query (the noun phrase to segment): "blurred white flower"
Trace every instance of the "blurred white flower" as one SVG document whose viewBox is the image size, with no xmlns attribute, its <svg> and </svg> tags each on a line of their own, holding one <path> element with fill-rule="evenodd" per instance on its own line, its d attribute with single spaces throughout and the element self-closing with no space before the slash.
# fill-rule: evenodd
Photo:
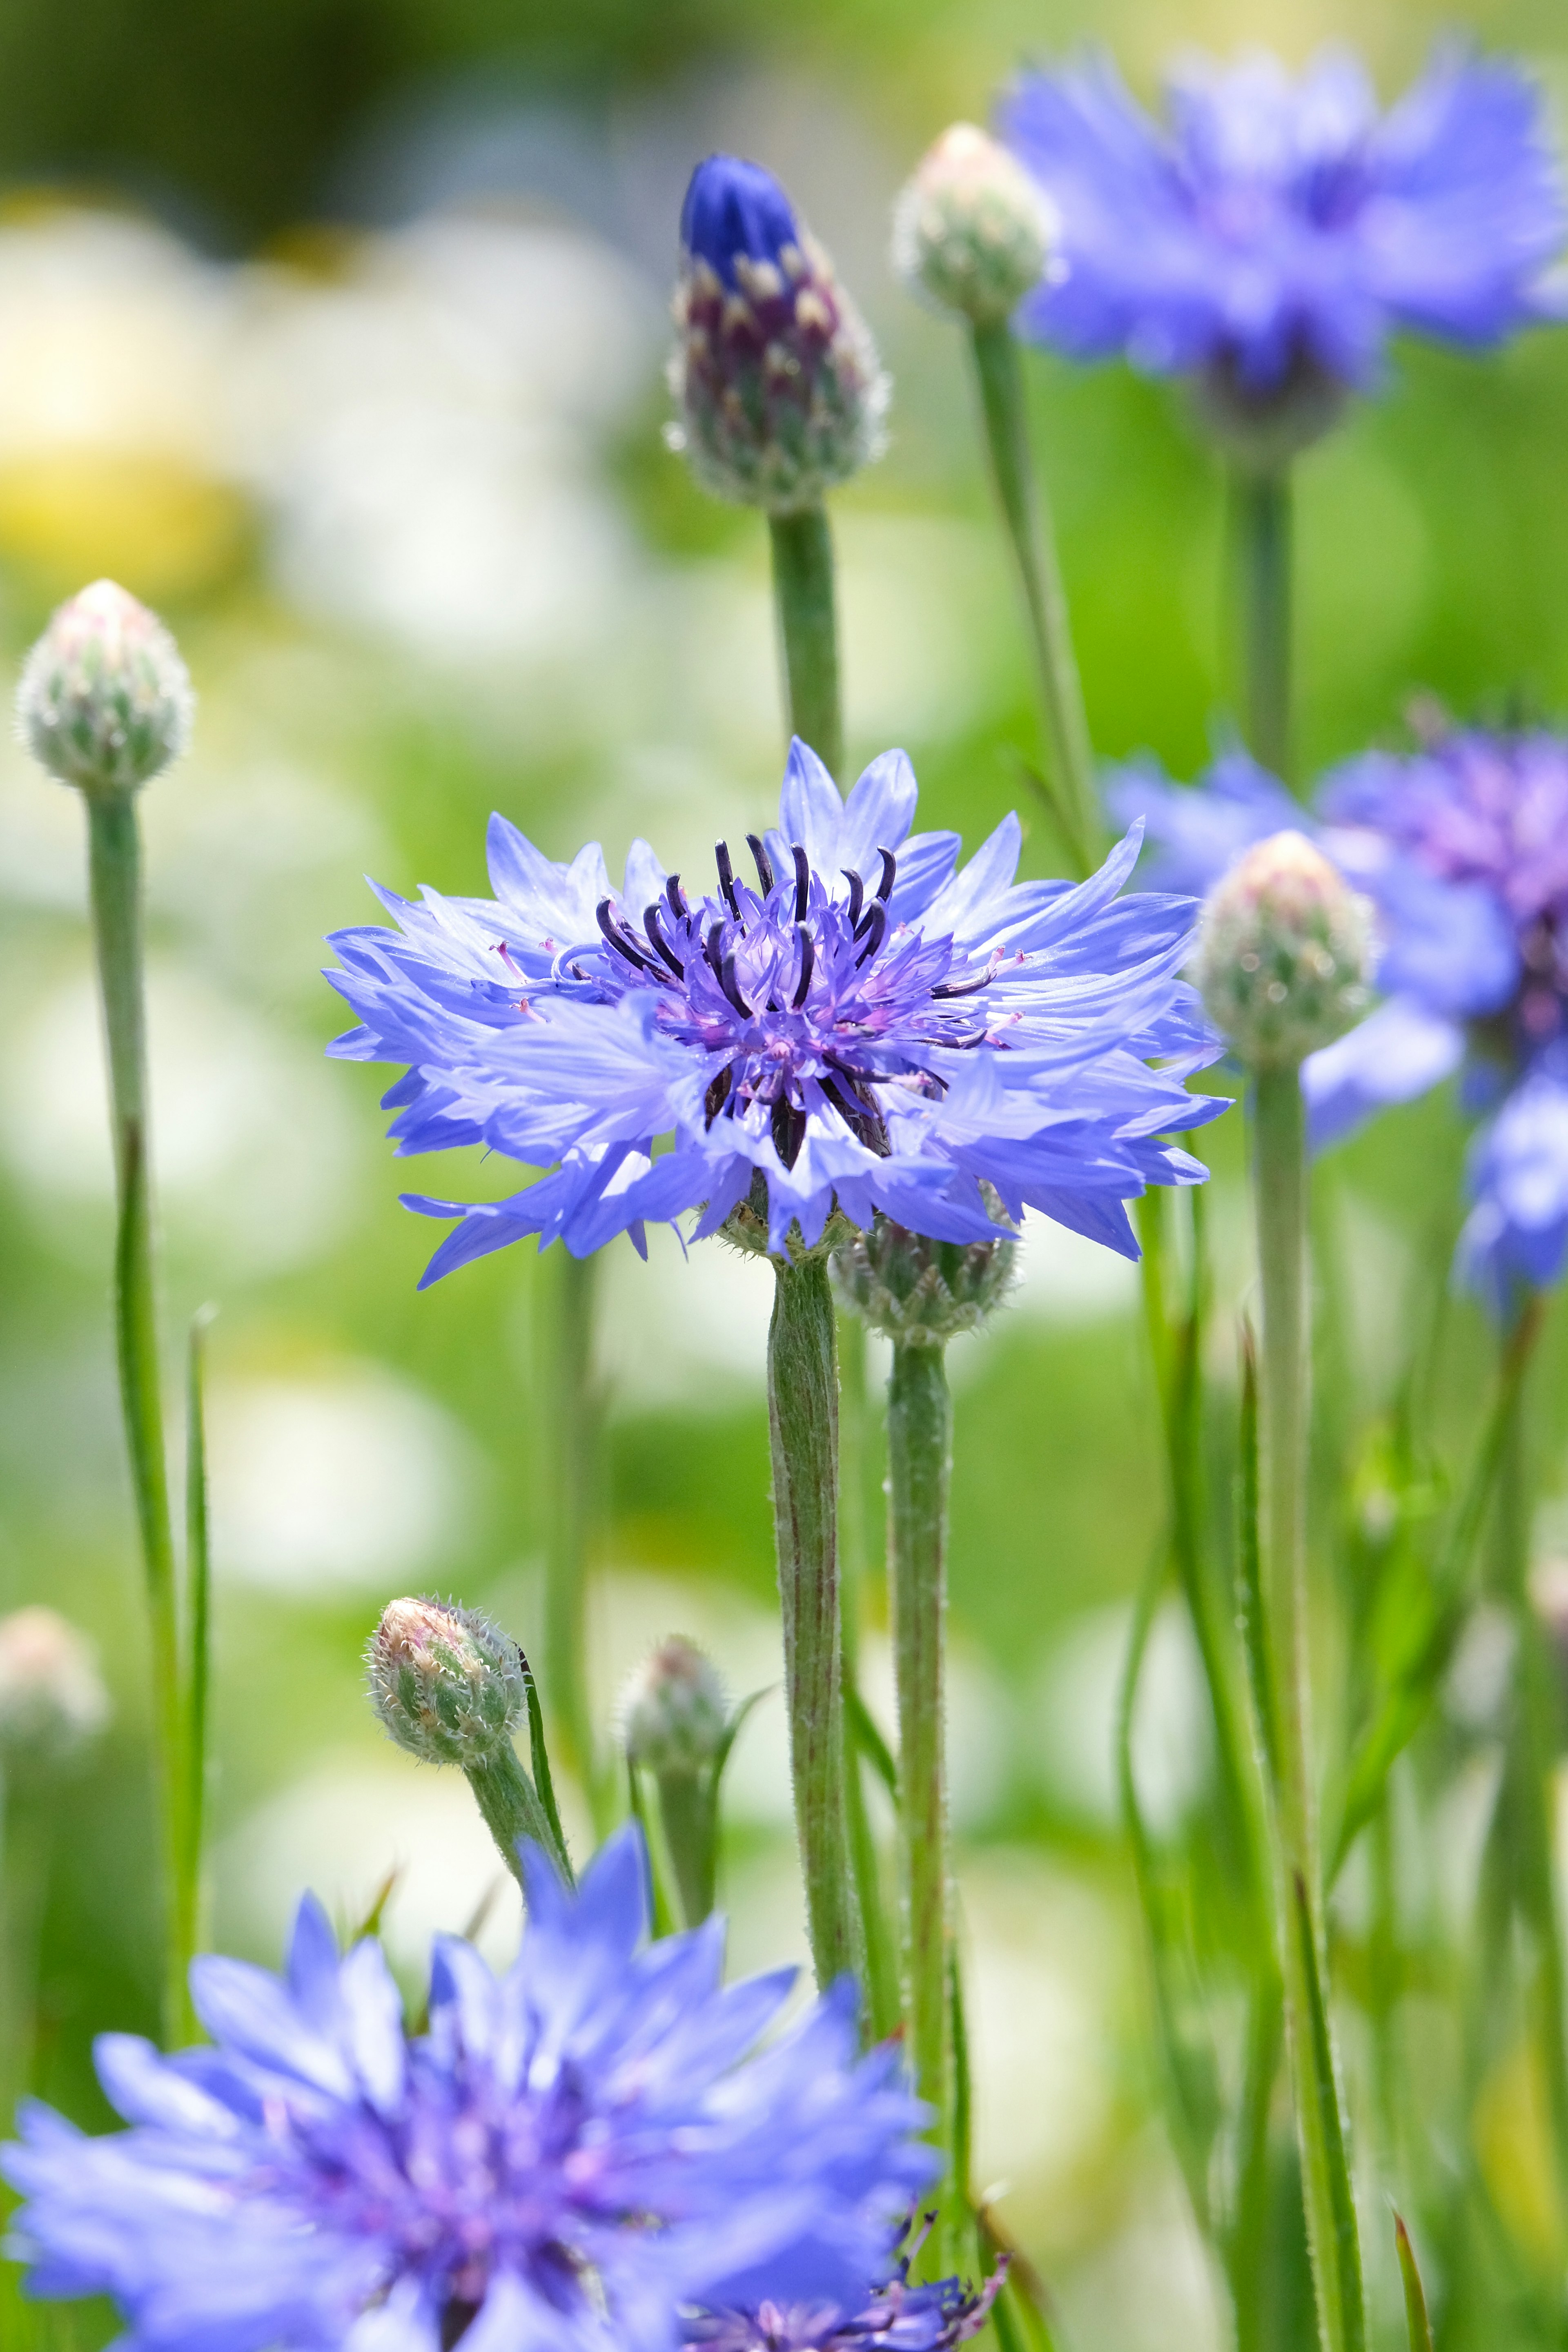
<svg viewBox="0 0 1568 2352">
<path fill-rule="evenodd" d="M 111 1710 L 91 1642 L 55 1611 L 44 1605 L 30 1605 L 0 1618 L 0 1759 L 6 1764 L 46 1766 L 65 1760 L 90 1741 L 107 1724 Z"/>
</svg>

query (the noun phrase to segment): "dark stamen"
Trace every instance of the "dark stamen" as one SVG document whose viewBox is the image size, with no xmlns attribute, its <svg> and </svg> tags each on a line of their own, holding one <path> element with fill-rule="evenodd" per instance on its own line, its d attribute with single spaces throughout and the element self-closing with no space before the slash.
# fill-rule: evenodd
<svg viewBox="0 0 1568 2352">
<path fill-rule="evenodd" d="M 639 950 L 619 929 L 609 913 L 613 901 L 607 898 L 600 901 L 596 908 L 596 921 L 607 943 L 639 971 L 657 971 L 657 965 L 651 964 Z"/>
<path fill-rule="evenodd" d="M 887 930 L 888 916 L 886 907 L 880 899 L 875 899 L 868 909 L 864 925 L 865 943 L 856 960 L 858 969 L 877 954 Z"/>
<path fill-rule="evenodd" d="M 732 1083 L 733 1065 L 728 1063 L 710 1084 L 705 1092 L 704 1102 L 707 1127 L 710 1127 L 728 1099 Z"/>
<path fill-rule="evenodd" d="M 746 837 L 755 863 L 763 893 L 764 897 L 774 887 L 774 874 L 760 836 L 750 833 Z"/>
<path fill-rule="evenodd" d="M 815 952 L 811 934 L 803 921 L 796 925 L 800 956 L 800 974 L 792 1000 L 793 1008 L 798 1010 L 805 1004 L 814 971 Z"/>
<path fill-rule="evenodd" d="M 807 914 L 809 898 L 810 866 L 807 854 L 804 846 L 798 844 L 794 845 L 792 853 L 795 867 L 796 890 L 795 902 L 795 920 L 804 923 Z"/>
<path fill-rule="evenodd" d="M 847 917 L 852 933 L 858 925 L 864 896 L 864 881 L 856 869 L 841 869 L 850 885 L 850 892 Z"/>
<path fill-rule="evenodd" d="M 721 890 L 737 921 L 741 919 L 741 911 L 735 890 L 731 864 L 727 842 L 721 841 L 716 845 L 715 855 Z"/>
<path fill-rule="evenodd" d="M 667 877 L 665 895 L 672 914 L 678 920 L 689 917 L 689 909 L 680 886 L 679 875 L 676 873 Z"/>
<path fill-rule="evenodd" d="M 736 959 L 732 952 L 724 956 L 719 973 L 720 984 L 725 995 L 743 1019 L 751 1020 L 753 1012 L 740 992 L 736 977 Z"/>
<path fill-rule="evenodd" d="M 806 1129 L 806 1116 L 786 1097 L 781 1097 L 773 1107 L 771 1124 L 772 1136 L 780 1157 L 786 1168 L 793 1170 L 805 1139 Z"/>
<path fill-rule="evenodd" d="M 879 1157 L 891 1157 L 891 1147 L 884 1121 L 878 1108 L 851 1097 L 843 1087 L 831 1078 L 821 1080 L 823 1092 L 857 1139 Z"/>
<path fill-rule="evenodd" d="M 684 978 L 684 967 L 676 957 L 664 939 L 658 926 L 658 906 L 657 901 L 646 908 L 643 919 L 645 930 L 652 946 L 677 978 Z"/>
<path fill-rule="evenodd" d="M 882 862 L 882 874 L 876 895 L 878 898 L 885 902 L 889 899 L 897 873 L 897 861 L 894 853 L 884 847 L 879 847 L 878 853 Z"/>
<path fill-rule="evenodd" d="M 977 978 L 962 983 L 943 983 L 934 987 L 931 992 L 932 998 L 949 1000 L 970 995 L 988 986 L 994 975 L 989 971 Z"/>
</svg>

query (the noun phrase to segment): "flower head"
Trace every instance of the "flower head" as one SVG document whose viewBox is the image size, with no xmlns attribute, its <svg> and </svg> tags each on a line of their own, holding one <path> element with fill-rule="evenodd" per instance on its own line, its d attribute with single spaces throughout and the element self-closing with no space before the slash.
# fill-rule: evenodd
<svg viewBox="0 0 1568 2352">
<path fill-rule="evenodd" d="M 881 1335 L 910 1346 L 942 1346 L 955 1336 L 978 1329 L 1005 1296 L 1015 1277 L 1017 1244 L 1001 1240 L 963 1244 L 929 1240 L 879 1216 L 868 1232 L 852 1234 L 835 1252 L 830 1265 L 838 1297 Z"/>
<path fill-rule="evenodd" d="M 1225 1103 L 1187 1094 L 1181 1080 L 1219 1051 L 1193 993 L 1175 978 L 1191 941 L 1190 901 L 1117 895 L 1138 853 L 1132 835 L 1086 884 L 1013 883 L 1021 830 L 1009 817 L 960 874 L 953 835 L 910 835 L 917 788 L 902 753 L 877 759 L 845 803 L 816 757 L 796 742 L 786 772 L 777 830 L 750 837 L 756 883 L 744 880 L 721 842 L 714 882 L 704 894 L 634 844 L 621 892 L 612 890 L 597 845 L 558 866 L 497 817 L 489 835 L 494 899 L 412 903 L 381 894 L 400 927 L 337 933 L 341 967 L 328 975 L 362 1019 L 331 1050 L 344 1057 L 408 1066 L 386 1097 L 402 1152 L 477 1142 L 552 1173 L 509 1200 L 472 1207 L 414 1199 L 409 1205 L 463 1221 L 434 1257 L 425 1280 L 527 1234 L 585 1255 L 622 1230 L 641 1245 L 643 1222 L 697 1211 L 696 1239 L 747 1210 L 771 1253 L 820 1246 L 832 1212 L 864 1228 L 877 1210 L 931 1239 L 985 1242 L 1002 1234 L 982 1184 L 1015 1222 L 1028 1205 L 1135 1256 L 1123 1202 L 1152 1181 L 1199 1181 L 1203 1167 L 1161 1137 L 1215 1117 Z"/>
<path fill-rule="evenodd" d="M 799 220 L 782 187 L 761 165 L 718 153 L 696 167 L 682 207 L 679 274 L 674 305 L 678 338 L 668 373 L 679 416 L 668 434 L 705 488 L 721 498 L 783 513 L 808 507 L 880 453 L 889 388 L 868 330 L 824 251 Z"/>
<path fill-rule="evenodd" d="M 1229 867 L 1206 901 L 1193 971 L 1211 1016 L 1250 1068 L 1291 1067 L 1342 1033 L 1366 1007 L 1372 957 L 1372 908 L 1321 852 L 1299 831 L 1291 828 L 1253 845 Z"/>
<path fill-rule="evenodd" d="M 1005 320 L 1044 277 L 1057 227 L 1054 211 L 1037 183 L 1005 148 L 976 126 L 957 122 L 940 135 L 900 194 L 894 214 L 893 262 L 898 275 L 943 310 L 978 323 Z"/>
<path fill-rule="evenodd" d="M 1562 181 L 1539 90 L 1517 67 L 1448 49 L 1392 110 L 1382 115 L 1362 66 L 1344 52 L 1325 52 L 1295 81 L 1268 56 L 1253 53 L 1228 68 L 1197 62 L 1171 80 L 1165 125 L 1148 120 L 1105 61 L 1020 78 L 1003 106 L 1004 132 L 1059 210 L 1065 271 L 1033 298 L 1023 314 L 1026 330 L 1083 360 L 1120 353 L 1148 372 L 1193 378 L 1212 420 L 1271 464 L 1330 423 L 1345 391 L 1375 383 L 1389 333 L 1409 328 L 1470 349 L 1489 346 L 1552 309 L 1542 280 L 1568 230 Z"/>
<path fill-rule="evenodd" d="M 900 2085 L 891 2050 L 856 2059 L 852 1990 L 844 1984 L 760 2053 L 753 2047 L 787 1995 L 791 1971 L 721 1990 L 720 1926 L 646 1946 L 646 1858 L 636 1830 L 622 1830 L 601 1853 L 573 1896 L 536 1853 L 529 1857 L 529 1920 L 517 1965 L 499 1982 L 466 1942 L 443 1938 L 435 1950 L 428 2032 L 405 2038 L 398 1994 L 373 1940 L 341 1957 L 320 1906 L 301 1905 L 284 1979 L 226 1958 L 198 1959 L 192 1989 L 213 2045 L 163 2058 L 140 2039 L 107 2035 L 98 2046 L 100 2077 L 131 2130 L 96 2140 L 34 2105 L 5 2167 L 27 2200 L 16 2223 L 41 2295 L 112 2294 L 131 2320 L 132 2343 L 165 2352 L 268 2352 L 284 2346 L 374 2352 L 450 2352 L 459 2343 L 649 2352 L 679 2343 L 691 2305 L 747 2305 L 770 2294 L 807 2302 L 846 2300 L 885 2262 L 890 2229 L 931 2172 L 931 2151 L 912 2137 L 924 2113 Z"/>
<path fill-rule="evenodd" d="M 712 1764 L 723 1744 L 729 1722 L 729 1710 L 723 1682 L 713 1664 L 697 1645 L 681 1636 L 672 1636 L 659 1643 L 631 1677 L 624 1700 L 624 1742 L 628 1760 L 657 1772 L 696 1774 Z"/>
<path fill-rule="evenodd" d="M 1005 2259 L 978 2292 L 956 2278 L 913 2285 L 907 2277 L 911 2255 L 906 2252 L 892 2276 L 851 2310 L 833 2304 L 789 2305 L 769 2300 L 752 2309 L 704 2313 L 692 2330 L 685 2352 L 950 2352 L 980 2331 L 1006 2274 Z"/>
<path fill-rule="evenodd" d="M 59 607 L 27 656 L 19 682 L 16 707 L 18 731 L 35 758 L 56 778 L 89 791 L 135 790 L 183 753 L 189 739 L 194 706 L 189 677 L 174 638 L 156 616 L 113 582 L 100 579 Z"/>
<path fill-rule="evenodd" d="M 518 1644 L 480 1612 L 427 1599 L 405 1598 L 389 1602 L 367 1647 L 365 1661 L 373 1705 L 392 1738 L 422 1760 L 472 1768 L 486 1762 L 510 1736 L 527 1704 L 523 1661 Z"/>
</svg>

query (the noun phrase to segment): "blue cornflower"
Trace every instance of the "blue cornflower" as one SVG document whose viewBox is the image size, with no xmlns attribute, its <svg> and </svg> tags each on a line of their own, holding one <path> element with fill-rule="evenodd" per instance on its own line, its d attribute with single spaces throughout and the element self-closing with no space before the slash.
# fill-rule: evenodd
<svg viewBox="0 0 1568 2352">
<path fill-rule="evenodd" d="M 960 874 L 953 834 L 910 835 L 917 785 L 903 753 L 882 754 L 843 802 L 822 764 L 798 741 L 791 751 L 776 830 L 749 837 L 757 883 L 742 880 L 721 842 L 714 887 L 699 896 L 636 842 L 617 894 L 595 845 L 567 866 L 550 863 L 502 818 L 492 818 L 488 846 L 495 899 L 381 898 L 401 928 L 349 929 L 333 938 L 342 966 L 328 975 L 363 1020 L 331 1049 L 343 1057 L 408 1065 L 385 1098 L 402 1153 L 477 1142 L 553 1173 L 507 1200 L 473 1207 L 412 1198 L 411 1207 L 463 1220 L 434 1256 L 425 1280 L 530 1234 L 584 1256 L 623 1230 L 643 1244 L 643 1222 L 697 1211 L 696 1239 L 748 1208 L 781 1255 L 793 1230 L 815 1248 L 835 1207 L 861 1227 L 876 1212 L 935 1240 L 987 1241 L 999 1232 L 983 1186 L 1017 1220 L 1027 1204 L 1131 1256 L 1137 1252 L 1122 1203 L 1153 1181 L 1196 1182 L 1205 1169 L 1160 1136 L 1202 1124 L 1226 1105 L 1186 1093 L 1181 1080 L 1220 1050 L 1192 991 L 1175 977 L 1189 950 L 1194 909 L 1184 898 L 1117 895 L 1138 854 L 1134 833 L 1087 883 L 1012 882 L 1022 835 L 1010 816 Z"/>
<path fill-rule="evenodd" d="M 1006 2276 L 1005 2259 L 998 2263 L 986 2284 L 974 2291 L 954 2277 L 929 2284 L 912 2284 L 907 2273 L 924 2231 L 900 2261 L 892 2277 L 867 2295 L 851 2313 L 832 2303 L 786 2305 L 769 2300 L 751 2310 L 704 2312 L 690 2329 L 686 2352 L 951 2352 L 979 2332 Z"/>
<path fill-rule="evenodd" d="M 1360 63 L 1343 51 L 1324 52 L 1294 81 L 1273 58 L 1255 52 L 1228 68 L 1196 60 L 1171 79 L 1166 125 L 1156 125 L 1133 102 L 1108 60 L 1020 77 L 1003 103 L 1004 132 L 1058 209 L 1063 270 L 1028 299 L 1020 315 L 1024 331 L 1082 360 L 1120 354 L 1147 372 L 1194 378 L 1220 421 L 1261 423 L 1287 403 L 1300 415 L 1303 439 L 1328 421 L 1344 391 L 1375 383 L 1389 333 L 1409 328 L 1470 349 L 1489 346 L 1554 309 L 1542 279 L 1568 234 L 1563 189 L 1539 89 L 1518 68 L 1449 47 L 1385 115 Z"/>
<path fill-rule="evenodd" d="M 99 2074 L 131 2131 L 88 2138 L 46 2107 L 30 2105 L 5 2170 L 27 2199 L 15 2224 L 41 2296 L 110 2293 L 131 2320 L 123 2352 L 661 2352 L 683 2340 L 691 2306 L 849 2300 L 886 2264 L 889 2239 L 935 2162 L 912 2135 L 926 2114 L 901 2086 L 891 2048 L 857 2059 L 853 1990 L 845 1982 L 763 2051 L 754 2047 L 788 1993 L 792 1970 L 721 1990 L 719 1924 L 647 1946 L 645 1853 L 630 1826 L 610 1840 L 572 1895 L 536 1852 L 528 1858 L 529 1920 L 517 1965 L 499 1982 L 467 1942 L 445 1937 L 436 1946 L 428 2032 L 405 2039 L 399 1999 L 376 1943 L 363 1941 L 343 1958 L 315 1901 L 301 1904 L 284 1979 L 226 1958 L 198 1959 L 192 1979 L 197 2011 L 215 2044 L 163 2058 L 138 2038 L 107 2035 L 98 2044 Z"/>
<path fill-rule="evenodd" d="M 1437 732 L 1409 756 L 1371 752 L 1331 772 L 1317 793 L 1319 844 L 1376 904 L 1383 942 L 1377 979 L 1385 1000 L 1369 1018 L 1301 1066 L 1314 1145 L 1334 1142 L 1379 1108 L 1416 1096 L 1460 1070 L 1465 1105 L 1487 1118 L 1472 1149 L 1468 1181 L 1474 1205 L 1460 1241 L 1460 1273 L 1505 1313 L 1517 1288 L 1557 1280 L 1568 1257 L 1568 740 L 1541 729 L 1502 734 L 1456 727 Z M 1283 789 L 1241 754 L 1233 754 L 1194 792 L 1125 769 L 1110 790 L 1117 814 L 1147 813 L 1155 879 L 1201 890 L 1247 843 L 1278 828 Z"/>
</svg>

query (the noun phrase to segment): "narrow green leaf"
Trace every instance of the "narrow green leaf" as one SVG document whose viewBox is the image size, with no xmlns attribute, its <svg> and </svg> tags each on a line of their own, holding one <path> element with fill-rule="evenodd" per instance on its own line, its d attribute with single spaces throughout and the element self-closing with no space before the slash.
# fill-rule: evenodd
<svg viewBox="0 0 1568 2352">
<path fill-rule="evenodd" d="M 898 1800 L 898 1768 L 892 1754 L 858 1690 L 845 1686 L 844 1698 L 847 1722 L 856 1746 L 882 1780 L 895 1803 Z"/>
<path fill-rule="evenodd" d="M 1422 2282 L 1413 2246 L 1404 2220 L 1396 2211 L 1394 2216 L 1397 2251 L 1404 2289 L 1409 2347 L 1409 2352 L 1434 2352 L 1434 2340 Z"/>
<path fill-rule="evenodd" d="M 770 1695 L 776 1685 L 766 1685 L 749 1695 L 737 1705 L 725 1726 L 714 1756 L 711 1769 L 714 1787 L 717 1791 L 739 1734 L 752 1711 L 762 1700 Z"/>
<path fill-rule="evenodd" d="M 575 1881 L 554 1794 L 542 1709 L 531 1668 L 520 1645 L 519 1654 L 528 1711 L 531 1774 L 550 1831 L 557 1860 L 569 1885 Z"/>
<path fill-rule="evenodd" d="M 1313 1924 L 1305 1881 L 1298 1871 L 1291 1878 L 1293 1920 L 1308 2006 L 1306 2027 L 1311 2081 L 1305 2094 L 1312 2102 L 1312 2114 L 1303 2117 L 1306 2163 L 1321 2168 L 1333 2241 L 1333 2270 L 1339 2302 L 1336 2339 L 1345 2352 L 1365 2352 L 1366 2334 L 1358 2230 Z"/>
<path fill-rule="evenodd" d="M 188 1646 L 185 1674 L 185 1759 L 187 1774 L 184 1866 L 194 1924 L 199 1902 L 205 1822 L 210 1685 L 210 1538 L 204 1389 L 205 1333 L 218 1310 L 208 1304 L 193 1315 L 188 1336 L 186 1422 L 186 1519 Z"/>
<path fill-rule="evenodd" d="M 1244 1320 L 1241 1328 L 1242 1384 L 1240 1400 L 1237 1554 L 1237 1605 L 1253 1708 L 1270 1788 L 1279 1790 L 1280 1745 L 1273 1686 L 1268 1658 L 1259 1541 L 1258 1381 L 1256 1345 L 1250 1325 Z"/>
<path fill-rule="evenodd" d="M 368 1906 L 346 1939 L 350 1948 L 368 1937 L 379 1936 L 384 1913 L 402 1874 L 402 1865 L 395 1864 L 387 1873 L 378 1886 Z"/>
<path fill-rule="evenodd" d="M 951 2161 L 955 2195 L 967 2205 L 971 2198 L 973 2092 L 967 2023 L 959 1957 L 955 1944 L 948 1953 L 950 2031 L 952 2079 L 951 2114 Z"/>
</svg>

